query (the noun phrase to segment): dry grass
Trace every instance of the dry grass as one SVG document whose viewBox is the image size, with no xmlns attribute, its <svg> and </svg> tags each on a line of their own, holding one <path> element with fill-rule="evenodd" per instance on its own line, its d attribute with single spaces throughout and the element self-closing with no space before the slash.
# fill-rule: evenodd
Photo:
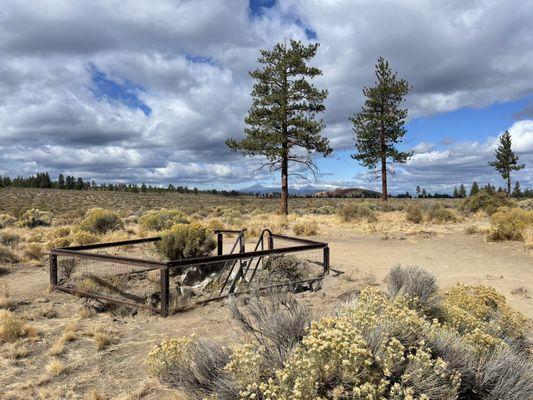
<svg viewBox="0 0 533 400">
<path fill-rule="evenodd" d="M 293 229 L 294 234 L 298 235 L 309 236 L 317 235 L 319 231 L 318 226 L 315 222 L 310 221 L 308 222 L 304 222 L 295 224 L 292 229 Z"/>
<path fill-rule="evenodd" d="M 9 291 L 9 287 L 8 287 L 7 283 L 3 282 L 0 287 L 0 309 L 8 309 L 11 307 L 11 303 Z"/>
<path fill-rule="evenodd" d="M 0 310 L 0 343 L 3 342 L 12 343 L 24 338 L 36 338 L 38 334 L 37 329 L 32 325 L 28 324 L 26 320 L 7 310 Z"/>
<path fill-rule="evenodd" d="M 98 351 L 106 349 L 109 346 L 117 341 L 116 335 L 112 332 L 110 328 L 102 325 L 95 327 L 92 336 L 95 346 Z"/>
<path fill-rule="evenodd" d="M 53 359 L 46 365 L 45 370 L 49 377 L 56 377 L 60 375 L 65 372 L 65 366 L 60 360 L 56 359 Z"/>
</svg>

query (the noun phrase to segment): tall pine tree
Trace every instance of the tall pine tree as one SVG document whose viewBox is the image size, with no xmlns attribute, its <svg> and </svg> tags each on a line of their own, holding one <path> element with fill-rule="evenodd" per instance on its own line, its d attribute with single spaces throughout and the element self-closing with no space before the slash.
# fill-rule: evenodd
<svg viewBox="0 0 533 400">
<path fill-rule="evenodd" d="M 519 159 L 512 149 L 511 136 L 509 132 L 505 130 L 505 133 L 500 136 L 498 146 L 495 151 L 495 160 L 488 164 L 492 166 L 499 172 L 503 179 L 505 179 L 507 184 L 507 195 L 510 196 L 511 192 L 511 171 L 517 171 L 524 168 L 526 164 L 518 164 Z"/>
<path fill-rule="evenodd" d="M 351 156 L 360 162 L 363 166 L 373 169 L 378 166 L 381 173 L 382 191 L 382 200 L 386 202 L 388 198 L 387 185 L 387 166 L 388 162 L 404 163 L 411 157 L 412 153 L 399 151 L 396 146 L 402 139 L 406 132 L 404 126 L 408 111 L 400 107 L 409 90 L 409 85 L 406 80 L 398 78 L 396 73 L 392 72 L 389 63 L 384 58 L 380 57 L 375 67 L 375 72 L 377 80 L 374 87 L 364 87 L 363 93 L 366 98 L 365 102 L 360 112 L 351 118 L 355 135 L 355 142 L 356 154 Z"/>
<path fill-rule="evenodd" d="M 276 44 L 272 50 L 262 50 L 258 61 L 261 67 L 250 73 L 255 82 L 252 93 L 252 105 L 246 118 L 245 138 L 240 141 L 231 139 L 226 142 L 232 151 L 240 151 L 246 156 L 263 156 L 266 160 L 259 169 L 267 167 L 271 172 L 281 170 L 281 196 L 280 213 L 288 215 L 288 181 L 290 165 L 301 165 L 312 171 L 315 176 L 317 169 L 312 158 L 313 152 L 326 156 L 332 152 L 327 138 L 320 136 L 325 124 L 321 119 L 317 119 L 317 115 L 325 110 L 324 101 L 328 94 L 326 90 L 319 90 L 308 81 L 321 74 L 320 70 L 307 64 L 315 55 L 319 45 L 315 44 L 304 45 L 299 41 L 290 40 L 290 45 L 283 43 Z M 293 175 L 303 176 L 297 173 Z"/>
</svg>

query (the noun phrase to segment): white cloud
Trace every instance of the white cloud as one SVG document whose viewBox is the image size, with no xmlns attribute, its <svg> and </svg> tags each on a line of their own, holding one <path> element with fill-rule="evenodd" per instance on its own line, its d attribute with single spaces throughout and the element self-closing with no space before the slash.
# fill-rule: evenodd
<svg viewBox="0 0 533 400">
<path fill-rule="evenodd" d="M 477 107 L 517 98 L 533 90 L 533 3 L 521 1 L 399 1 L 379 0 L 283 1 L 260 17 L 248 18 L 248 1 L 125 1 L 117 3 L 104 0 L 86 1 L 45 0 L 36 7 L 27 1 L 5 0 L 0 11 L 0 173 L 22 174 L 45 170 L 82 174 L 88 178 L 167 182 L 171 179 L 208 182 L 238 182 L 253 178 L 249 171 L 258 164 L 228 151 L 223 141 L 243 135 L 243 119 L 250 105 L 251 80 L 247 72 L 255 68 L 259 49 L 290 37 L 305 40 L 304 25 L 314 29 L 322 46 L 314 62 L 324 71 L 316 84 L 329 90 L 326 115 L 326 133 L 335 149 L 353 148 L 352 130 L 347 118 L 361 107 L 361 88 L 373 82 L 373 64 L 381 54 L 415 87 L 407 102 L 413 118 L 468 106 Z M 435 185 L 466 173 L 465 180 L 480 172 L 490 154 L 487 144 L 471 143 L 442 150 L 427 142 L 417 144 L 415 158 L 396 174 L 407 182 L 425 178 L 422 166 L 435 166 L 427 171 Z M 137 93 L 139 99 L 152 110 L 150 117 L 117 101 L 95 98 L 89 65 L 93 65 L 115 83 L 131 83 L 146 89 Z M 526 158 L 532 153 L 531 120 L 523 120 L 510 127 L 515 147 Z M 454 165 L 444 178 L 435 168 Z"/>
</svg>

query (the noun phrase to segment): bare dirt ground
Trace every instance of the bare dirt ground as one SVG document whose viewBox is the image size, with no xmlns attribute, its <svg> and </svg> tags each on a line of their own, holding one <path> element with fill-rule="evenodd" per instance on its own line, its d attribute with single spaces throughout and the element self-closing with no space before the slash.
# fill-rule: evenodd
<svg viewBox="0 0 533 400">
<path fill-rule="evenodd" d="M 164 338 L 193 334 L 223 340 L 226 345 L 228 333 L 233 325 L 223 302 L 210 304 L 166 319 L 141 313 L 134 316 L 114 316 L 108 313 L 90 315 L 82 309 L 80 299 L 66 294 L 48 291 L 48 272 L 45 268 L 20 267 L 0 277 L 0 282 L 7 283 L 16 314 L 24 316 L 38 331 L 36 338 L 24 340 L 15 345 L 0 346 L 0 399 L 58 398 L 105 399 L 180 399 L 179 395 L 161 386 L 149 377 L 144 363 L 151 348 Z M 321 228 L 321 234 L 312 238 L 330 242 L 332 267 L 344 274 L 333 273 L 326 280 L 322 291 L 297 295 L 300 299 L 311 306 L 319 315 L 332 310 L 339 302 L 364 285 L 381 285 L 390 267 L 397 264 L 423 266 L 436 275 L 442 288 L 460 283 L 491 285 L 506 297 L 509 303 L 529 318 L 533 318 L 533 255 L 520 243 L 507 242 L 499 243 L 486 242 L 482 235 L 467 235 L 462 232 L 464 226 L 444 226 L 436 230 L 398 231 L 394 233 L 366 232 L 342 224 L 334 227 Z M 49 353 L 68 325 L 75 331 L 74 340 L 66 342 L 62 351 L 55 355 Z M 109 345 L 99 351 L 96 347 L 94 333 L 98 326 L 104 330 L 110 341 Z M 52 360 L 58 361 L 63 368 L 50 368 Z"/>
</svg>

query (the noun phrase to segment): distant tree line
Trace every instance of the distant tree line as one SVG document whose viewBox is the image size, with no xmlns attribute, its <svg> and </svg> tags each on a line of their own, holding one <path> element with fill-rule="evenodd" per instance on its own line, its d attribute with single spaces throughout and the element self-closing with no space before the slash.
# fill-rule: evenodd
<svg viewBox="0 0 533 400">
<path fill-rule="evenodd" d="M 416 191 L 416 198 L 464 198 L 475 195 L 481 191 L 485 191 L 492 194 L 497 193 L 507 193 L 507 190 L 501 187 L 500 186 L 497 190 L 495 186 L 488 183 L 484 186 L 480 186 L 477 182 L 473 182 L 468 193 L 464 184 L 454 187 L 453 193 L 452 195 L 435 192 L 434 194 L 429 193 L 426 189 L 417 186 Z M 533 189 L 527 189 L 522 190 L 519 182 L 517 180 L 511 193 L 511 197 L 518 198 L 533 198 Z M 399 195 L 395 197 L 411 197 L 404 195 Z M 408 191 L 406 195 L 409 195 Z"/>
<path fill-rule="evenodd" d="M 195 187 L 191 188 L 184 186 L 175 186 L 170 184 L 166 187 L 154 186 L 143 183 L 139 185 L 135 183 L 104 183 L 98 184 L 93 180 L 89 180 L 78 177 L 60 174 L 57 180 L 52 180 L 48 172 L 39 172 L 34 175 L 25 177 L 21 176 L 11 178 L 8 176 L 0 176 L 0 188 L 5 188 L 9 187 L 22 188 L 56 189 L 67 190 L 91 190 L 114 191 L 138 193 L 160 193 L 167 192 L 196 194 L 203 193 L 232 197 L 241 196 L 261 196 L 257 193 L 246 193 L 233 190 L 221 190 L 213 189 L 201 190 Z"/>
</svg>

